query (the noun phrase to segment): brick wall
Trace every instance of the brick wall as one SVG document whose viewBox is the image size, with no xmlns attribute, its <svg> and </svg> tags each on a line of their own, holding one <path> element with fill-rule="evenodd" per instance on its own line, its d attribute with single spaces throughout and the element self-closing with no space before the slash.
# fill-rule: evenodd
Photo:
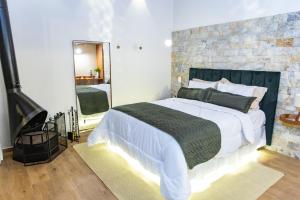
<svg viewBox="0 0 300 200">
<path fill-rule="evenodd" d="M 293 102 L 294 94 L 300 92 L 300 12 L 291 13 L 261 18 L 203 27 L 199 27 L 181 31 L 173 32 L 173 38 L 172 61 L 172 93 L 176 94 L 180 86 L 177 80 L 177 76 L 182 76 L 183 85 L 187 85 L 188 81 L 188 73 L 190 67 L 224 69 L 262 70 L 271 71 L 281 71 L 282 73 L 277 109 L 277 116 L 283 113 L 289 113 L 296 112 Z M 284 127 L 277 120 L 275 126 L 273 139 L 273 143 L 270 149 L 277 151 L 290 156 L 300 158 L 300 129 Z"/>
</svg>

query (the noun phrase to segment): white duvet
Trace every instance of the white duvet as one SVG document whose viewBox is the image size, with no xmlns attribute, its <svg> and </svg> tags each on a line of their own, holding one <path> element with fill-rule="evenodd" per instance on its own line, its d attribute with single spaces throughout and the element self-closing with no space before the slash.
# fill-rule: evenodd
<svg viewBox="0 0 300 200">
<path fill-rule="evenodd" d="M 140 162 L 144 168 L 160 176 L 160 187 L 162 195 L 167 199 L 178 200 L 187 200 L 191 192 L 190 179 L 186 162 L 184 156 L 180 147 L 176 140 L 166 133 L 139 120 L 121 112 L 111 109 L 106 114 L 99 125 L 93 131 L 88 138 L 88 144 L 92 145 L 100 143 L 110 143 L 121 148 L 131 156 Z M 254 143 L 261 138 L 262 131 L 255 131 L 256 128 L 264 126 L 264 113 L 261 111 L 252 111 L 247 114 L 231 109 L 203 102 L 191 100 L 174 98 L 154 102 L 152 103 L 167 107 L 187 113 L 192 115 L 210 120 L 216 123 L 219 127 L 221 131 L 221 148 L 216 157 L 222 157 L 235 151 L 244 144 Z"/>
</svg>

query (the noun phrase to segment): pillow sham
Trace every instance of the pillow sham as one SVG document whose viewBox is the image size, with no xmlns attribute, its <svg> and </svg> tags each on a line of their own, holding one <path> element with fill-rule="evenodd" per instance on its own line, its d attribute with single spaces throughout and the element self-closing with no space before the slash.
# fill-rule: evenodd
<svg viewBox="0 0 300 200">
<path fill-rule="evenodd" d="M 235 84 L 233 83 L 227 79 L 225 78 L 223 78 L 219 81 L 225 84 Z"/>
<path fill-rule="evenodd" d="M 230 93 L 222 92 L 216 90 L 210 89 L 210 92 L 207 99 L 207 102 L 210 103 L 221 106 L 226 107 L 240 111 L 244 113 L 247 113 L 249 110 L 251 105 L 256 98 L 257 97 L 248 97 Z"/>
<path fill-rule="evenodd" d="M 220 81 L 208 81 L 196 78 L 191 79 L 194 81 L 205 83 L 214 83 L 216 84 Z"/>
<path fill-rule="evenodd" d="M 255 88 L 255 86 L 248 86 L 237 84 L 229 84 L 219 83 L 217 89 L 222 92 L 225 92 L 240 95 L 249 97 L 253 96 Z"/>
<path fill-rule="evenodd" d="M 183 87 L 179 89 L 177 96 L 179 98 L 191 99 L 192 100 L 205 101 L 203 102 L 207 101 L 207 98 L 209 90 L 205 89 L 195 88 L 187 88 Z"/>
<path fill-rule="evenodd" d="M 213 83 L 217 83 L 215 84 L 222 83 L 228 83 L 229 82 L 230 84 L 230 81 L 225 78 L 220 79 L 222 80 L 216 81 L 208 81 L 200 79 L 194 78 L 191 80 L 200 82 Z"/>
<path fill-rule="evenodd" d="M 215 82 L 202 82 L 191 80 L 190 79 L 188 88 L 199 88 L 201 89 L 214 88 L 216 89 L 217 88 L 217 84 L 219 83 Z"/>
<path fill-rule="evenodd" d="M 251 96 L 256 97 L 256 99 L 252 104 L 250 108 L 253 109 L 258 110 L 260 108 L 259 105 L 262 100 L 268 89 L 269 88 L 264 87 L 254 86 L 248 86 L 240 84 L 236 84 L 231 82 L 227 79 L 226 78 L 222 78 L 221 81 L 222 83 L 227 84 L 236 85 L 240 87 L 248 88 L 250 87 L 254 88 L 252 95 L 247 95 L 241 94 L 239 95 L 247 96 Z M 231 91 L 231 93 L 236 93 L 233 91 Z M 247 90 L 246 88 L 245 90 Z"/>
<path fill-rule="evenodd" d="M 256 100 L 252 103 L 251 108 L 252 109 L 258 110 L 260 107 L 260 103 L 265 95 L 268 89 L 269 88 L 263 87 L 257 87 L 254 92 L 253 96 L 256 97 Z"/>
</svg>

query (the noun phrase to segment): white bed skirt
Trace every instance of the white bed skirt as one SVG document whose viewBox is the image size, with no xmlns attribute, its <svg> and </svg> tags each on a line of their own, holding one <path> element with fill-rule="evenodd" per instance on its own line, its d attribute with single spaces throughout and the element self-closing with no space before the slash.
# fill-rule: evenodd
<svg viewBox="0 0 300 200">
<path fill-rule="evenodd" d="M 252 144 L 246 145 L 240 148 L 236 151 L 224 157 L 218 158 L 214 158 L 204 163 L 198 165 L 191 170 L 188 171 L 188 174 L 191 186 L 192 193 L 200 192 L 208 188 L 211 184 L 219 179 L 223 176 L 227 174 L 234 173 L 243 166 L 244 166 L 250 162 L 257 161 L 259 154 L 257 149 L 265 145 L 265 139 L 261 139 L 260 144 Z M 158 173 L 154 171 L 147 169 L 137 160 L 132 157 L 122 148 L 118 145 L 109 143 L 108 145 L 110 150 L 118 154 L 132 166 L 136 171 L 142 175 L 142 177 L 147 179 L 147 181 L 151 181 L 159 185 L 160 179 Z"/>
<path fill-rule="evenodd" d="M 131 163 L 139 163 L 149 172 L 160 178 L 160 185 L 161 193 L 166 199 L 179 200 L 187 200 L 192 191 L 200 191 L 204 188 L 211 182 L 219 178 L 233 169 L 246 158 L 252 158 L 252 156 L 261 142 L 256 142 L 266 135 L 261 132 L 256 130 L 263 130 L 262 121 L 255 127 L 251 116 L 234 110 L 214 105 L 201 102 L 175 98 L 163 100 L 155 103 L 199 117 L 203 117 L 216 123 L 221 128 L 222 144 L 220 151 L 214 159 L 195 167 L 191 170 L 188 169 L 184 156 L 180 147 L 176 141 L 168 134 L 152 126 L 124 113 L 115 110 L 111 110 L 106 114 L 101 122 L 88 138 L 88 144 L 91 145 L 102 143 L 110 143 L 110 145 L 118 147 L 129 154 L 135 161 Z M 244 146 L 247 144 L 253 146 Z"/>
<path fill-rule="evenodd" d="M 252 161 L 257 161 L 259 154 L 257 149 L 263 145 L 256 146 L 258 145 L 247 145 L 240 148 L 236 151 L 234 153 L 230 154 L 225 157 L 211 159 L 209 161 L 196 166 L 194 169 L 188 171 L 191 187 L 192 192 L 199 192 L 204 190 L 210 186 L 210 184 L 214 182 L 226 174 L 235 173 L 238 169 Z"/>
</svg>

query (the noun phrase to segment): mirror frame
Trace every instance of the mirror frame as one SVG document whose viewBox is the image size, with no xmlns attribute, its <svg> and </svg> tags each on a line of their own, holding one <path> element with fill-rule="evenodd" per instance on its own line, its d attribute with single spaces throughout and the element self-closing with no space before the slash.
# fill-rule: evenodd
<svg viewBox="0 0 300 200">
<path fill-rule="evenodd" d="M 72 41 L 73 63 L 73 77 L 75 96 L 75 101 L 76 105 L 75 105 L 77 112 L 78 110 L 77 106 L 78 104 L 76 96 L 76 78 L 75 61 L 75 46 L 78 44 L 100 44 L 107 43 L 109 47 L 109 58 L 110 80 L 110 98 L 111 106 L 110 104 L 109 109 L 113 107 L 113 103 L 112 99 L 113 95 L 112 88 L 113 83 L 112 78 L 111 58 L 111 43 L 109 42 L 90 41 L 85 40 L 74 40 Z M 87 130 L 84 130 L 80 131 L 80 126 L 79 129 L 80 132 L 85 131 Z"/>
</svg>

